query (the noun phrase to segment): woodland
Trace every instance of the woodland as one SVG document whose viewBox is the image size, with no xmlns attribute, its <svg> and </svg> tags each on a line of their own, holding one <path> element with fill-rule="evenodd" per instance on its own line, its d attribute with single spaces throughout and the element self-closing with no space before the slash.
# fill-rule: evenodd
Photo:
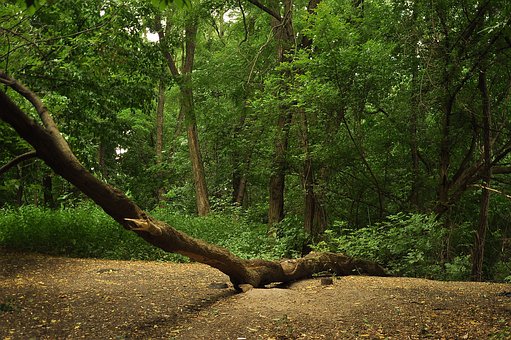
<svg viewBox="0 0 511 340">
<path fill-rule="evenodd" d="M 141 0 L 10 1 L 0 5 L 0 247 L 76 256 L 122 259 L 191 260 L 210 265 L 228 275 L 236 289 L 289 281 L 324 273 L 414 276 L 446 280 L 511 281 L 511 2 L 504 0 L 344 0 L 201 0 L 165 2 Z"/>
</svg>

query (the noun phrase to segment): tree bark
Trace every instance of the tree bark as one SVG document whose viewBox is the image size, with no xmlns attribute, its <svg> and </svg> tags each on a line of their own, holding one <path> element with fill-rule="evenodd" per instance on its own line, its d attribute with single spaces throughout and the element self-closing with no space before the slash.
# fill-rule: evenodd
<svg viewBox="0 0 511 340">
<path fill-rule="evenodd" d="M 483 277 L 483 267 L 485 247 L 486 237 L 488 226 L 489 205 L 490 193 L 489 187 L 492 172 L 491 165 L 492 150 L 491 149 L 491 120 L 490 101 L 486 81 L 486 73 L 482 70 L 479 75 L 479 89 L 481 93 L 482 102 L 483 132 L 483 155 L 484 163 L 483 168 L 481 200 L 480 207 L 479 225 L 475 237 L 472 255 L 472 279 L 475 281 L 482 281 Z"/>
<path fill-rule="evenodd" d="M 289 131 L 292 115 L 290 108 L 283 106 L 279 108 L 277 123 L 273 168 L 269 183 L 269 199 L 268 222 L 270 227 L 274 224 L 280 222 L 284 217 L 284 198 L 286 170 L 286 157 L 288 145 Z M 294 41 L 294 35 L 292 21 L 292 0 L 286 0 L 283 2 L 284 8 L 284 17 L 279 17 L 273 16 L 271 22 L 272 29 L 274 32 L 277 43 L 277 59 L 279 63 L 287 61 L 289 53 Z M 276 13 L 280 11 L 276 5 L 272 10 Z M 285 72 L 281 75 L 285 79 L 290 76 Z M 284 80 L 283 89 L 284 93 L 287 86 Z"/>
<path fill-rule="evenodd" d="M 300 110 L 301 122 L 301 140 L 305 155 L 303 166 L 302 181 L 305 194 L 304 195 L 304 230 L 314 239 L 324 231 L 326 227 L 326 223 L 325 212 L 315 192 L 316 183 L 315 182 L 315 174 L 313 160 L 310 151 L 308 132 L 308 124 L 306 112 L 304 110 Z"/>
<path fill-rule="evenodd" d="M 156 115 L 156 141 L 155 146 L 156 164 L 161 165 L 163 158 L 163 137 L 164 117 L 165 95 L 165 84 L 163 78 L 159 80 L 158 93 Z M 156 190 L 156 197 L 158 202 L 162 202 L 164 190 L 161 182 L 159 185 Z"/>
<path fill-rule="evenodd" d="M 285 182 L 286 170 L 287 166 L 286 157 L 288 145 L 289 133 L 289 128 L 291 120 L 291 113 L 280 112 L 279 116 L 275 141 L 275 150 L 272 173 L 270 177 L 269 188 L 269 200 L 268 223 L 271 226 L 281 221 L 284 217 L 284 202 Z"/>
<path fill-rule="evenodd" d="M 47 171 L 43 176 L 42 182 L 43 192 L 43 198 L 44 206 L 53 209 L 57 206 L 56 205 L 53 194 L 53 182 L 51 173 Z"/>
<path fill-rule="evenodd" d="M 132 230 L 149 243 L 166 251 L 182 254 L 198 262 L 206 264 L 218 269 L 230 277 L 231 281 L 238 290 L 242 283 L 257 287 L 274 282 L 286 282 L 309 277 L 316 273 L 326 271 L 338 275 L 363 274 L 384 276 L 385 272 L 380 266 L 370 261 L 358 260 L 341 254 L 323 253 L 312 253 L 302 259 L 277 261 L 251 260 L 240 259 L 225 249 L 193 238 L 173 228 L 164 222 L 155 219 L 141 209 L 122 192 L 96 178 L 81 165 L 58 130 L 47 110 L 38 97 L 18 82 L 0 73 L 0 81 L 9 85 L 32 102 L 43 121 L 43 126 L 36 122 L 18 107 L 4 92 L 0 91 L 0 118 L 8 124 L 36 150 L 38 157 L 57 173 L 74 185 L 97 204 L 127 230 Z"/>
<path fill-rule="evenodd" d="M 309 125 L 306 111 L 300 108 L 301 130 L 301 140 L 305 155 L 303 167 L 302 181 L 305 193 L 304 198 L 304 229 L 314 239 L 322 233 L 323 233 L 326 227 L 326 213 L 315 191 L 316 183 L 316 171 L 310 150 L 309 133 Z M 321 0 L 309 0 L 307 8 L 308 15 L 313 15 L 315 10 L 319 4 Z M 310 38 L 303 36 L 300 46 L 301 49 L 307 49 L 311 47 L 313 42 Z"/>
</svg>

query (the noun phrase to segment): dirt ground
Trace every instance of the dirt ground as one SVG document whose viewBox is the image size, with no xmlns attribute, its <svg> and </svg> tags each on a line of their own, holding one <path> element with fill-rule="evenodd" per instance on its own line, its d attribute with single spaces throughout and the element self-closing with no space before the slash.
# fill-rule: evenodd
<svg viewBox="0 0 511 340">
<path fill-rule="evenodd" d="M 43 255 L 6 252 L 0 250 L 0 339 L 245 339 L 511 339 L 511 285 L 486 283 L 442 282 L 420 279 L 352 276 L 335 278 L 332 285 L 321 285 L 320 278 L 305 280 L 282 287 L 250 290 L 246 293 L 236 294 L 222 273 L 201 264 L 177 264 L 135 261 L 115 261 L 60 258 Z"/>
</svg>

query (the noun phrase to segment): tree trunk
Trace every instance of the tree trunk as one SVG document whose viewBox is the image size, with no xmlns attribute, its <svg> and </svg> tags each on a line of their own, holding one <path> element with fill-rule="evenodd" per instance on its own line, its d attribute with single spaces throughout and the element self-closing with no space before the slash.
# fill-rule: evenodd
<svg viewBox="0 0 511 340">
<path fill-rule="evenodd" d="M 475 237 L 472 255 L 472 279 L 475 281 L 482 281 L 483 277 L 483 266 L 485 247 L 486 236 L 488 228 L 489 202 L 490 196 L 490 190 L 488 190 L 490 184 L 492 160 L 491 141 L 491 120 L 490 101 L 486 81 L 486 74 L 482 70 L 479 75 L 479 87 L 482 99 L 483 127 L 483 156 L 484 162 L 483 169 L 480 211 L 479 225 Z"/>
<path fill-rule="evenodd" d="M 0 73 L 0 79 L 33 103 L 44 125 L 36 122 L 20 109 L 4 92 L 0 91 L 0 118 L 12 127 L 24 139 L 33 146 L 40 158 L 57 173 L 74 185 L 96 203 L 127 230 L 132 230 L 149 243 L 167 251 L 181 254 L 201 263 L 207 264 L 220 270 L 228 276 L 236 288 L 240 289 L 240 284 L 248 284 L 257 287 L 274 282 L 286 282 L 312 276 L 315 273 L 327 271 L 337 275 L 363 274 L 374 275 L 385 275 L 384 270 L 375 263 L 351 258 L 341 254 L 323 253 L 312 253 L 302 259 L 277 261 L 251 260 L 240 259 L 225 249 L 193 238 L 150 216 L 119 190 L 101 181 L 86 170 L 79 162 L 58 130 L 42 101 L 34 94 L 22 85 L 4 74 Z"/>
<path fill-rule="evenodd" d="M 451 126 L 451 116 L 453 103 L 454 99 L 452 97 L 448 96 L 444 105 L 442 128 L 442 138 L 440 143 L 439 168 L 439 180 L 437 196 L 437 202 L 436 213 L 441 214 L 445 212 L 449 209 L 450 202 L 449 201 L 449 190 L 450 186 L 449 177 L 449 172 L 451 153 L 451 138 L 450 134 Z"/>
<path fill-rule="evenodd" d="M 235 169 L 233 173 L 233 178 L 232 182 L 233 186 L 233 201 L 236 205 L 241 207 L 244 206 L 247 189 L 248 180 L 245 174 L 242 174 L 240 170 L 239 169 Z"/>
<path fill-rule="evenodd" d="M 23 173 L 23 169 L 18 163 L 17 168 L 17 173 L 19 181 L 19 185 L 16 192 L 16 202 L 18 207 L 22 205 L 23 203 L 24 186 Z"/>
<path fill-rule="evenodd" d="M 210 207 L 204 169 L 203 164 L 202 157 L 200 152 L 196 124 L 193 123 L 187 127 L 187 133 L 190 157 L 191 159 L 194 184 L 196 195 L 196 202 L 198 214 L 200 216 L 206 216 L 210 211 Z"/>
<path fill-rule="evenodd" d="M 286 170 L 286 157 L 288 145 L 290 123 L 291 123 L 292 114 L 289 108 L 284 106 L 279 108 L 275 144 L 275 151 L 273 163 L 273 170 L 270 177 L 269 188 L 269 201 L 268 222 L 270 226 L 281 221 L 284 217 L 284 198 Z M 289 53 L 294 41 L 294 35 L 292 21 L 292 0 L 284 0 L 284 16 L 278 19 L 273 16 L 271 22 L 277 44 L 277 58 L 278 62 L 285 62 L 288 58 L 287 54 Z M 288 78 L 289 74 L 283 72 L 282 77 Z M 274 6 L 273 10 L 278 13 L 278 7 Z M 287 86 L 285 80 L 283 83 L 284 91 Z"/>
<path fill-rule="evenodd" d="M 252 155 L 252 145 L 244 145 L 242 149 L 236 148 L 233 153 L 232 189 L 232 201 L 238 206 L 243 207 L 246 201 L 247 195 L 248 180 L 247 176 L 250 170 L 250 166 Z M 246 99 L 243 99 L 242 106 L 243 104 L 243 111 L 238 124 L 234 130 L 233 135 L 234 141 L 244 137 L 240 136 L 242 135 L 247 117 L 247 104 Z M 251 136 L 250 140 L 253 140 L 258 137 Z M 250 135 L 256 135 L 252 128 L 252 132 Z"/>
<path fill-rule="evenodd" d="M 284 202 L 285 180 L 285 175 L 287 166 L 286 157 L 289 135 L 289 129 L 291 118 L 291 113 L 287 113 L 282 112 L 279 116 L 277 127 L 277 135 L 275 139 L 275 151 L 273 163 L 273 170 L 270 177 L 269 188 L 269 200 L 268 223 L 270 226 L 281 221 L 284 217 Z"/>
<path fill-rule="evenodd" d="M 420 209 L 419 200 L 419 191 L 420 187 L 419 183 L 420 179 L 419 156 L 418 137 L 418 118 L 421 105 L 419 101 L 420 93 L 420 89 L 418 75 L 418 67 L 417 62 L 414 57 L 411 62 L 412 74 L 412 82 L 411 87 L 412 91 L 410 99 L 410 120 L 409 124 L 410 144 L 411 167 L 412 171 L 412 180 L 410 192 L 410 202 L 413 209 L 418 210 Z M 413 19 L 411 20 L 415 21 L 416 11 L 414 9 Z M 413 36 L 417 37 L 417 33 L 415 31 Z M 417 47 L 413 46 L 412 48 L 416 51 Z M 412 27 L 416 24 L 415 23 L 411 23 Z M 417 38 L 414 41 L 419 39 Z"/>
<path fill-rule="evenodd" d="M 312 156 L 310 153 L 310 149 L 308 131 L 308 123 L 306 114 L 304 110 L 300 110 L 301 122 L 301 141 L 305 156 L 303 167 L 302 181 L 304 190 L 304 230 L 314 239 L 324 231 L 326 226 L 325 212 L 319 201 L 314 189 L 316 185 L 315 180 L 315 175 Z"/>
<path fill-rule="evenodd" d="M 48 207 L 48 208 L 52 209 L 56 207 L 55 201 L 53 195 L 53 183 L 51 174 L 47 171 L 43 176 L 42 182 L 43 190 L 43 198 L 44 206 Z"/>
<path fill-rule="evenodd" d="M 182 56 L 182 68 L 180 73 L 173 58 L 166 44 L 165 34 L 161 25 L 161 18 L 157 16 L 155 22 L 163 54 L 166 60 L 170 71 L 174 79 L 179 86 L 180 90 L 181 98 L 180 112 L 178 120 L 178 124 L 181 117 L 183 117 L 185 121 L 187 129 L 187 134 L 190 157 L 194 179 L 194 184 L 196 195 L 197 211 L 200 216 L 206 216 L 210 211 L 210 206 L 207 189 L 204 167 L 200 151 L 196 120 L 194 109 L 193 94 L 192 74 L 195 52 L 196 40 L 198 25 L 197 18 L 188 18 L 185 28 L 185 37 L 184 52 Z"/>
<path fill-rule="evenodd" d="M 165 94 L 165 84 L 163 78 L 159 80 L 158 93 L 158 97 L 156 115 L 156 141 L 155 145 L 156 163 L 157 165 L 161 165 L 163 159 L 162 155 L 163 151 L 163 138 L 164 116 Z M 161 181 L 156 191 L 157 201 L 159 202 L 163 200 L 163 195 L 164 191 Z"/>
</svg>

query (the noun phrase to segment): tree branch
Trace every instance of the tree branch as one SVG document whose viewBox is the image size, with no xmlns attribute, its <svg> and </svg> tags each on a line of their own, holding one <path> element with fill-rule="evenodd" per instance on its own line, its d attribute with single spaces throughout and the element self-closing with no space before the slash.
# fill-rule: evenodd
<svg viewBox="0 0 511 340">
<path fill-rule="evenodd" d="M 16 157 L 6 164 L 4 166 L 0 167 L 0 176 L 2 175 L 13 167 L 22 162 L 29 159 L 37 157 L 37 155 L 36 151 L 30 151 L 28 152 L 23 154 Z"/>
<path fill-rule="evenodd" d="M 52 137 L 59 146 L 61 148 L 67 152 L 71 152 L 71 151 L 67 143 L 62 136 L 49 112 L 47 108 L 39 97 L 34 93 L 22 84 L 16 80 L 8 76 L 4 71 L 0 70 L 0 83 L 6 84 L 8 86 L 25 98 L 32 104 L 38 113 L 44 126 L 47 131 Z"/>
<path fill-rule="evenodd" d="M 492 168 L 492 174 L 510 174 L 511 172 L 511 166 L 496 166 Z"/>
<path fill-rule="evenodd" d="M 279 22 L 282 21 L 282 18 L 279 13 L 264 5 L 258 1 L 256 0 L 248 0 L 248 1 L 257 7 L 270 15 L 279 21 Z"/>
<path fill-rule="evenodd" d="M 247 26 L 245 13 L 242 5 L 241 0 L 238 0 L 238 5 L 240 9 L 242 15 L 244 31 L 244 38 L 239 44 L 239 46 L 243 43 L 247 41 L 248 37 L 248 30 Z"/>
<path fill-rule="evenodd" d="M 181 75 L 177 67 L 173 57 L 168 48 L 166 41 L 166 36 L 163 30 L 161 23 L 161 16 L 158 14 L 155 18 L 155 29 L 158 35 L 159 40 L 159 44 L 172 76 L 176 79 Z"/>
</svg>

